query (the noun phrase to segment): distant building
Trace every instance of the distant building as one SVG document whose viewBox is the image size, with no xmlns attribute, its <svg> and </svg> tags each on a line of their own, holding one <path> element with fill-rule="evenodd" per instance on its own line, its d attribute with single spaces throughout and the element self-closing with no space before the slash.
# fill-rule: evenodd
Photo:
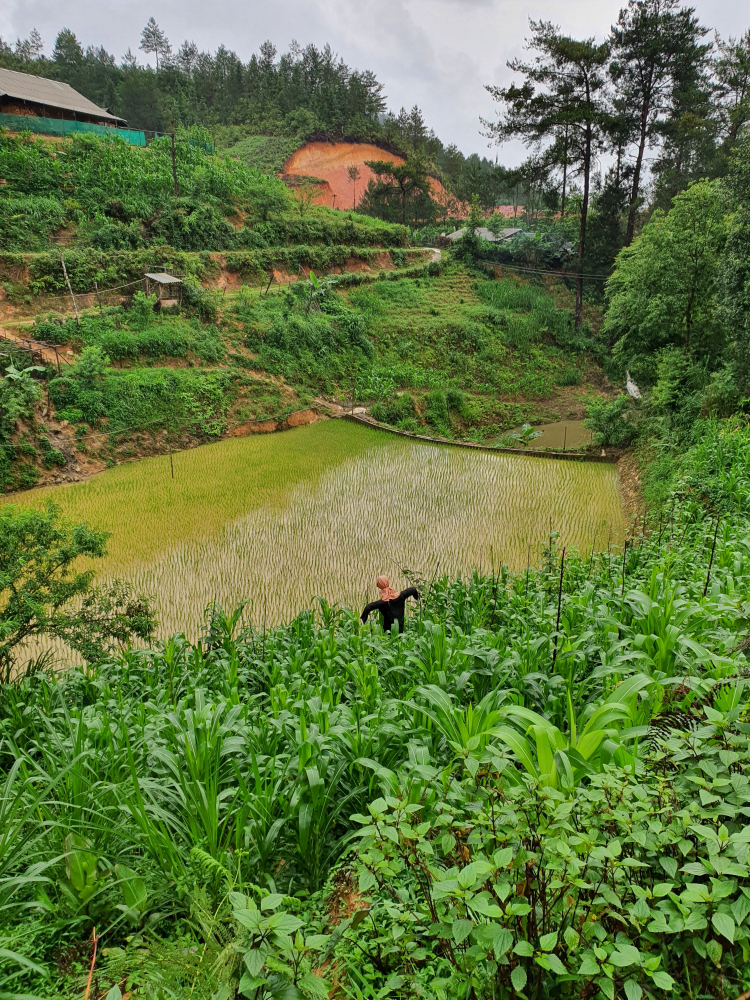
<svg viewBox="0 0 750 1000">
<path fill-rule="evenodd" d="M 474 230 L 475 235 L 479 236 L 489 242 L 504 242 L 524 231 L 519 228 L 506 228 L 501 230 L 496 234 L 487 228 L 481 227 Z M 464 227 L 452 233 L 447 235 L 446 239 L 453 242 L 461 238 L 467 231 L 468 227 Z"/>
<path fill-rule="evenodd" d="M 0 68 L 0 114 L 35 118 L 60 119 L 102 126 L 118 127 L 125 124 L 124 120 L 97 106 L 65 83 L 25 73 Z"/>
</svg>

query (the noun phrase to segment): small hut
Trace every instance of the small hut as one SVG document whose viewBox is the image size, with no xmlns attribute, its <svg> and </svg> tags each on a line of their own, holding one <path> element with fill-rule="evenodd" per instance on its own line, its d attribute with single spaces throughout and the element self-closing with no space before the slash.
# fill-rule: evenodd
<svg viewBox="0 0 750 1000">
<path fill-rule="evenodd" d="M 144 274 L 144 289 L 146 296 L 156 294 L 155 312 L 162 309 L 181 305 L 182 285 L 182 279 L 165 271 Z"/>
</svg>

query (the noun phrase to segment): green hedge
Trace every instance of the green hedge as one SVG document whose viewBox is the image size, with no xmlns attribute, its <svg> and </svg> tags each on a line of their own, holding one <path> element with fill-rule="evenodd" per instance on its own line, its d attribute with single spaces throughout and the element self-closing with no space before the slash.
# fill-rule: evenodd
<svg viewBox="0 0 750 1000">
<path fill-rule="evenodd" d="M 410 238 L 408 230 L 405 226 L 384 223 L 378 220 L 358 218 L 350 219 L 345 217 L 341 220 L 316 217 L 305 219 L 279 219 L 258 223 L 253 227 L 253 231 L 264 238 L 270 245 L 313 244 L 363 246 L 380 246 L 384 248 L 406 247 Z"/>
<path fill-rule="evenodd" d="M 238 251 L 216 254 L 177 251 L 165 245 L 137 250 L 120 250 L 107 253 L 92 249 L 65 249 L 63 257 L 73 289 L 79 293 L 93 292 L 95 281 L 102 290 L 142 279 L 144 272 L 167 268 L 176 270 L 199 282 L 218 276 L 221 267 L 241 276 L 261 278 L 273 268 L 293 272 L 301 266 L 323 271 L 336 267 L 343 267 L 350 258 L 371 265 L 384 250 L 374 247 L 307 245 Z M 35 294 L 64 294 L 67 289 L 58 253 L 50 251 L 36 254 L 0 253 L 0 276 L 25 285 Z M 418 260 L 423 251 L 397 249 L 390 252 L 392 262 L 397 265 Z"/>
</svg>

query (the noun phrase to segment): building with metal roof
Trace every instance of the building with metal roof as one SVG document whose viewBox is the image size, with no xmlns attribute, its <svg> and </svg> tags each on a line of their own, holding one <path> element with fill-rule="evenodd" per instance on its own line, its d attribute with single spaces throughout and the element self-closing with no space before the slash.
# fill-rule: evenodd
<svg viewBox="0 0 750 1000">
<path fill-rule="evenodd" d="M 497 235 L 487 228 L 481 227 L 474 230 L 475 235 L 479 236 L 489 242 L 505 242 L 523 231 L 519 228 L 503 228 Z M 467 231 L 468 227 L 464 227 L 444 237 L 451 241 L 455 241 L 461 238 Z"/>
<path fill-rule="evenodd" d="M 0 113 L 9 115 L 57 119 L 66 119 L 113 127 L 124 124 L 124 120 L 99 107 L 65 83 L 25 73 L 0 68 Z"/>
</svg>

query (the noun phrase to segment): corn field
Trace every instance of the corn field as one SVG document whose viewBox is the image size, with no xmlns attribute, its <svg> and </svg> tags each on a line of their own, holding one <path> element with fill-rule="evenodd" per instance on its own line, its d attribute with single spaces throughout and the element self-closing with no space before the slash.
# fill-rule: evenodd
<svg viewBox="0 0 750 1000">
<path fill-rule="evenodd" d="M 0 984 L 5 996 L 79 997 L 136 998 L 248 998 L 399 997 L 493 998 L 602 995 L 695 997 L 738 994 L 743 986 L 750 869 L 747 865 L 747 709 L 744 605 L 750 580 L 750 544 L 737 520 L 715 524 L 687 505 L 621 550 L 565 557 L 552 536 L 536 569 L 416 578 L 424 600 L 402 636 L 324 603 L 276 629 L 209 607 L 201 641 L 190 644 L 182 636 L 59 675 L 35 673 L 3 688 L 0 704 L 0 956 Z M 349 468 L 399 469 L 404 450 L 365 443 L 332 481 L 346 486 Z M 400 497 L 378 480 L 377 503 L 398 520 Z M 421 473 L 445 460 L 424 448 Z M 331 500 L 324 474 L 308 488 Z M 317 512 L 311 524 L 320 532 L 328 522 Z M 361 520 L 360 545 L 368 544 L 367 521 Z"/>
</svg>

